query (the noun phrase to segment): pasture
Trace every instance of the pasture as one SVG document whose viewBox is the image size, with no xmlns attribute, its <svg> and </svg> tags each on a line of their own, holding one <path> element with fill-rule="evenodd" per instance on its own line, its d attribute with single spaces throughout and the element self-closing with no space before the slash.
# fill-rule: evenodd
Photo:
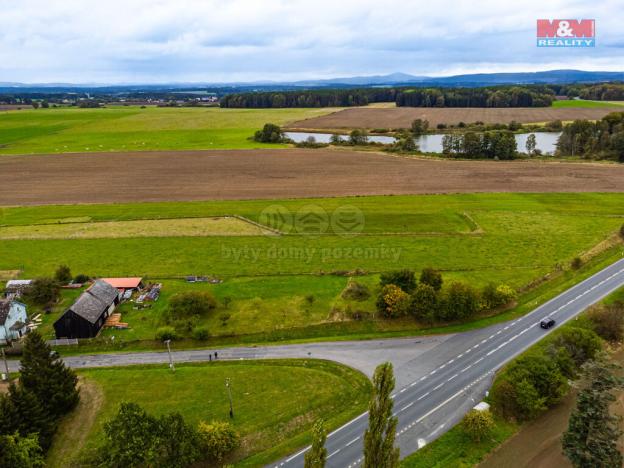
<svg viewBox="0 0 624 468">
<path fill-rule="evenodd" d="M 266 122 L 283 125 L 291 121 L 322 115 L 337 110 L 332 108 L 316 109 L 222 109 L 213 107 L 207 108 L 127 107 L 115 106 L 101 109 L 59 108 L 12 111 L 0 111 L 0 154 L 38 154 L 80 152 L 115 152 L 158 150 L 234 149 L 259 148 L 265 146 L 247 139 Z"/>
</svg>

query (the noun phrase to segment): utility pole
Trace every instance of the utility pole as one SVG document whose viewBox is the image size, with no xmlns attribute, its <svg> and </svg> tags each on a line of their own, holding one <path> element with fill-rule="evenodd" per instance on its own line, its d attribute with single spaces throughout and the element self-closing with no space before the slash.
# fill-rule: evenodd
<svg viewBox="0 0 624 468">
<path fill-rule="evenodd" d="M 230 413 L 230 418 L 234 418 L 233 407 L 231 389 L 231 382 L 230 378 L 226 378 L 225 383 L 225 385 L 228 391 L 229 400 L 230 406 L 230 410 L 229 415 Z"/>
<path fill-rule="evenodd" d="M 172 371 L 175 372 L 175 369 L 173 361 L 171 352 L 170 345 L 171 340 L 169 339 L 164 341 L 167 346 L 168 353 L 169 359 L 169 366 Z"/>
<path fill-rule="evenodd" d="M 8 364 L 5 353 L 4 349 L 2 346 L 1 350 L 6 372 L 6 380 L 10 382 L 10 374 Z"/>
</svg>

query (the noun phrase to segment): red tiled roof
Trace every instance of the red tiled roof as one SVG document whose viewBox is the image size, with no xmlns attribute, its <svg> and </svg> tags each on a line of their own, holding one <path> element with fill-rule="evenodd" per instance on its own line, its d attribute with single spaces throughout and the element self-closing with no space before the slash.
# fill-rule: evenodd
<svg viewBox="0 0 624 468">
<path fill-rule="evenodd" d="M 102 278 L 102 280 L 114 287 L 120 289 L 133 289 L 138 287 L 142 280 L 142 277 L 130 277 L 128 278 Z"/>
</svg>

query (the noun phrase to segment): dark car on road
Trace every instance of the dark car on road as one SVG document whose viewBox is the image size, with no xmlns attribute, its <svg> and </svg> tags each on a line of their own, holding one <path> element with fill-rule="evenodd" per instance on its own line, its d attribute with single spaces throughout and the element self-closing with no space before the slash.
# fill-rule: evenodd
<svg viewBox="0 0 624 468">
<path fill-rule="evenodd" d="M 540 321 L 540 327 L 544 329 L 548 329 L 555 325 L 555 320 L 549 317 L 544 319 Z"/>
</svg>

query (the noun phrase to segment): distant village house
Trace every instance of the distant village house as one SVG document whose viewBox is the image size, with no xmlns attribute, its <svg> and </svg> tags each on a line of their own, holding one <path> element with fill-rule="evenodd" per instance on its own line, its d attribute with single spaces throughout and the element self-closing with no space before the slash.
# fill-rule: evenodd
<svg viewBox="0 0 624 468">
<path fill-rule="evenodd" d="M 27 316 L 26 305 L 20 302 L 13 300 L 0 300 L 0 344 L 7 344 L 12 341 L 19 340 L 27 331 Z"/>
<path fill-rule="evenodd" d="M 26 279 L 28 280 L 11 280 L 7 281 L 5 287 L 4 294 L 7 299 L 19 299 L 30 286 L 32 284 L 32 280 Z"/>
</svg>

